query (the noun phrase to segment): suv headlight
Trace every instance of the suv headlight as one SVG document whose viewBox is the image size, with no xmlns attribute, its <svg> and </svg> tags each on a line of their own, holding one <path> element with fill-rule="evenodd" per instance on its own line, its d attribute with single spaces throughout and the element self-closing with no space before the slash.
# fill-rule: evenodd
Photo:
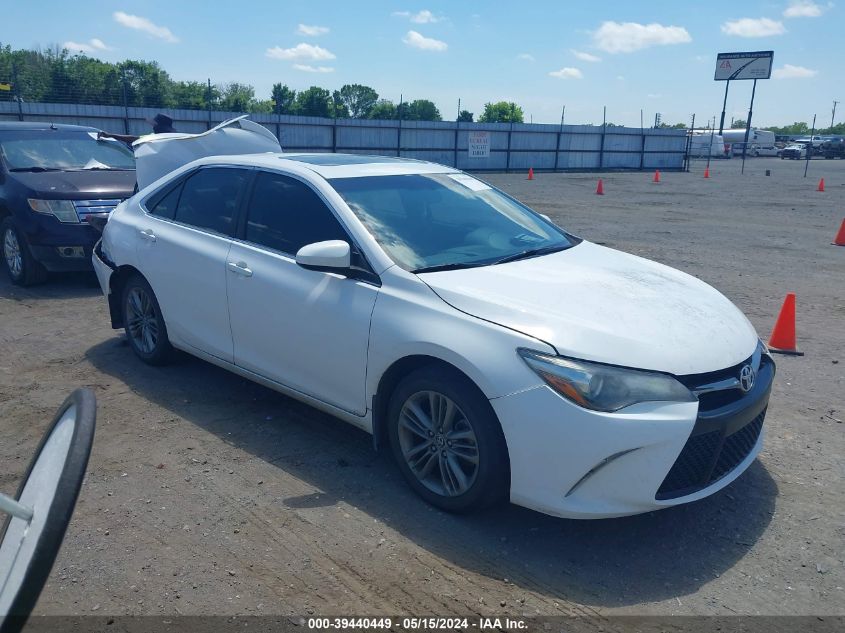
<svg viewBox="0 0 845 633">
<path fill-rule="evenodd" d="M 581 407 L 602 412 L 612 412 L 640 402 L 657 401 L 692 402 L 697 400 L 695 395 L 672 376 L 657 372 L 631 369 L 550 355 L 520 347 L 518 352 L 525 362 L 556 392 Z"/>
<path fill-rule="evenodd" d="M 73 202 L 68 200 L 55 200 L 27 199 L 32 210 L 41 213 L 55 216 L 60 222 L 67 223 L 79 223 L 79 219 Z"/>
</svg>

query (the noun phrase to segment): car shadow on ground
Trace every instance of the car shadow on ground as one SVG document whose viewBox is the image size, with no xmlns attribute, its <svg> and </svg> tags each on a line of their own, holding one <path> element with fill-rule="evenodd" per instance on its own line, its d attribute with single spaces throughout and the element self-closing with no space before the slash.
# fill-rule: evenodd
<svg viewBox="0 0 845 633">
<path fill-rule="evenodd" d="M 102 294 L 96 275 L 92 272 L 64 273 L 51 273 L 46 281 L 40 284 L 28 287 L 24 287 L 13 285 L 5 271 L 0 271 L 0 299 L 5 299 L 27 303 L 39 301 L 90 297 Z"/>
<path fill-rule="evenodd" d="M 596 521 L 562 520 L 510 505 L 471 515 L 449 515 L 427 505 L 408 488 L 387 454 L 376 455 L 370 435 L 334 418 L 210 364 L 181 354 L 173 366 L 150 368 L 137 360 L 121 336 L 102 343 L 88 350 L 88 359 L 100 370 L 126 383 L 134 392 L 231 444 L 314 486 L 319 492 L 282 500 L 288 508 L 306 508 L 332 505 L 343 501 L 380 520 L 426 550 L 459 566 L 553 598 L 597 606 L 622 606 L 675 598 L 690 594 L 735 565 L 750 551 L 772 519 L 778 490 L 775 482 L 759 461 L 727 489 L 693 504 L 634 517 Z"/>
</svg>

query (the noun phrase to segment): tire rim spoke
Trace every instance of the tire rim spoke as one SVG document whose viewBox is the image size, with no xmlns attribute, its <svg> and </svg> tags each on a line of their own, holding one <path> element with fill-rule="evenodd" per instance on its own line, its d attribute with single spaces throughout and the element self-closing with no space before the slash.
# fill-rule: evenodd
<svg viewBox="0 0 845 633">
<path fill-rule="evenodd" d="M 406 464 L 418 480 L 428 489 L 441 496 L 452 497 L 466 493 L 472 486 L 478 474 L 479 455 L 477 439 L 471 424 L 455 402 L 443 394 L 433 391 L 423 391 L 411 395 L 404 404 L 399 415 L 399 441 L 402 454 Z"/>
<path fill-rule="evenodd" d="M 137 349 L 146 354 L 152 353 L 157 345 L 159 330 L 155 310 L 151 299 L 147 292 L 137 287 L 131 290 L 127 298 L 126 315 L 127 329 L 132 340 Z"/>
</svg>

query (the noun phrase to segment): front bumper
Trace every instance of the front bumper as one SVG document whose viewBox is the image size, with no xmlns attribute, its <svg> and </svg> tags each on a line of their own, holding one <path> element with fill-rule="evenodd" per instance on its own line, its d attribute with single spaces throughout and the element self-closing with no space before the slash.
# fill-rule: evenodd
<svg viewBox="0 0 845 633">
<path fill-rule="evenodd" d="M 761 449 L 764 435 L 762 425 L 774 375 L 774 364 L 769 361 L 761 365 L 756 385 L 748 394 L 732 403 L 705 411 L 699 411 L 699 403 L 641 403 L 612 414 L 590 411 L 574 405 L 545 385 L 490 401 L 503 427 L 510 457 L 511 502 L 549 514 L 569 518 L 607 518 L 642 513 L 701 499 L 728 485 L 747 469 Z"/>
<path fill-rule="evenodd" d="M 114 271 L 114 265 L 105 258 L 102 254 L 99 240 L 93 250 L 90 260 L 98 279 L 101 288 L 105 296 L 109 297 L 111 290 L 111 276 Z"/>
</svg>

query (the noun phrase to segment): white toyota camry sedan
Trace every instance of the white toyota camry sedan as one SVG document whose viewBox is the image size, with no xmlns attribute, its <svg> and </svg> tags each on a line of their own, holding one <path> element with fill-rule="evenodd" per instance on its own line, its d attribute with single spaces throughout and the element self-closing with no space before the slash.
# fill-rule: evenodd
<svg viewBox="0 0 845 633">
<path fill-rule="evenodd" d="M 135 354 L 152 365 L 163 363 L 175 347 L 315 406 L 373 434 L 377 446 L 389 446 L 407 482 L 427 501 L 449 511 L 466 511 L 504 500 L 561 517 L 594 518 L 634 514 L 697 500 L 726 486 L 748 468 L 762 447 L 763 425 L 776 366 L 748 320 L 728 299 L 702 281 L 672 268 L 580 239 L 480 179 L 441 165 L 404 159 L 352 155 L 268 153 L 204 158 L 190 163 L 147 186 L 112 212 L 93 259 L 115 328 L 123 328 Z"/>
</svg>

